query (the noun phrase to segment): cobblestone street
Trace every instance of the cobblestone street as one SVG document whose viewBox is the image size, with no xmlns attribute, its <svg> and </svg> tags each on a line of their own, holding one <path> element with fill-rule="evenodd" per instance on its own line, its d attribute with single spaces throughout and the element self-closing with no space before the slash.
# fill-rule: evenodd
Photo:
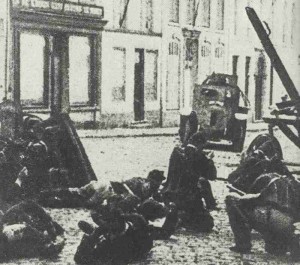
<svg viewBox="0 0 300 265">
<path fill-rule="evenodd" d="M 160 264 L 292 264 L 288 257 L 284 257 L 280 259 L 265 253 L 263 242 L 259 234 L 253 232 L 253 246 L 252 253 L 247 255 L 241 255 L 230 252 L 228 248 L 233 244 L 232 234 L 229 225 L 224 203 L 224 198 L 228 193 L 225 181 L 218 180 L 212 183 L 212 187 L 218 203 L 221 210 L 212 212 L 215 222 L 215 226 L 212 233 L 208 234 L 196 234 L 180 229 L 170 240 L 164 241 L 156 241 L 154 247 L 146 260 L 141 261 L 133 264 L 151 264 L 155 265 Z M 173 148 L 177 141 L 174 137 L 168 137 L 139 137 L 96 139 L 92 139 L 86 138 L 82 140 L 93 166 L 97 176 L 103 183 L 107 183 L 111 180 L 120 180 L 138 176 L 145 177 L 149 171 L 156 168 L 165 171 L 165 176 L 167 172 L 169 156 Z M 40 260 L 34 259 L 28 260 L 17 260 L 7 264 L 74 264 L 73 257 L 82 235 L 77 226 L 78 221 L 85 218 L 89 219 L 89 213 L 85 210 L 72 209 L 64 210 L 51 209 L 50 212 L 53 218 L 59 222 L 66 230 L 66 245 L 63 251 L 57 259 L 53 260 Z M 218 177 L 225 178 L 235 167 L 239 160 L 239 154 L 235 154 L 215 151 L 215 162 L 218 168 Z M 299 157 L 299 152 L 284 138 L 279 137 L 284 145 L 284 154 L 288 161 L 292 161 L 293 157 Z M 248 133 L 246 141 L 246 146 L 258 133 Z M 295 158 L 293 162 L 297 162 Z"/>
</svg>

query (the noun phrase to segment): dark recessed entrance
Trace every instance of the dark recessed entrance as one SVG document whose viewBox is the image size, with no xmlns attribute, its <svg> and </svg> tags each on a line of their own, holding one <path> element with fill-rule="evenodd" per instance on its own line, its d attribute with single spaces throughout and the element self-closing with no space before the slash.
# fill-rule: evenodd
<svg viewBox="0 0 300 265">
<path fill-rule="evenodd" d="M 135 78 L 134 87 L 134 120 L 136 121 L 140 121 L 144 120 L 144 49 L 136 49 L 135 52 L 135 61 L 134 80 Z"/>
</svg>

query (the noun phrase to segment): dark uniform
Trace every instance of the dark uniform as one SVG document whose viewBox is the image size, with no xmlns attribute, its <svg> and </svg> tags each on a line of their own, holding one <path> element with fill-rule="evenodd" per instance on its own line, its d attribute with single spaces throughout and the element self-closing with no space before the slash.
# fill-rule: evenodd
<svg viewBox="0 0 300 265">
<path fill-rule="evenodd" d="M 31 201 L 24 201 L 13 206 L 5 212 L 1 219 L 0 245 L 1 251 L 0 255 L 1 259 L 4 259 L 20 257 L 29 257 L 50 256 L 57 255 L 62 249 L 64 245 L 63 228 L 57 223 L 37 204 Z"/>
<path fill-rule="evenodd" d="M 234 236 L 236 245 L 230 249 L 233 251 L 244 253 L 250 252 L 251 246 L 251 229 L 255 229 L 261 233 L 265 241 L 265 248 L 267 252 L 277 255 L 284 254 L 289 250 L 293 256 L 299 255 L 299 240 L 294 234 L 294 223 L 299 221 L 300 199 L 300 183 L 291 176 L 282 176 L 273 173 L 262 175 L 252 186 L 252 190 L 257 193 L 243 196 L 233 195 L 226 196 L 226 205 L 230 223 Z"/>
<path fill-rule="evenodd" d="M 165 187 L 164 192 L 166 199 L 173 201 L 177 205 L 179 210 L 183 211 L 182 220 L 190 227 L 202 231 L 210 231 L 213 226 L 213 220 L 207 210 L 215 208 L 216 204 L 215 200 L 212 194 L 210 183 L 207 181 L 216 179 L 216 169 L 212 160 L 207 158 L 202 149 L 206 141 L 204 137 L 201 133 L 196 133 L 191 137 L 190 142 L 185 148 L 175 147 L 170 158 L 168 177 Z M 202 201 L 203 198 L 207 207 L 205 208 Z"/>
<path fill-rule="evenodd" d="M 289 174 L 287 167 L 282 163 L 282 161 L 275 156 L 270 159 L 268 154 L 266 150 L 261 149 L 257 149 L 257 150 L 243 159 L 237 169 L 232 172 L 228 177 L 228 182 L 238 189 L 244 192 L 248 193 L 251 186 L 259 176 L 263 174 L 270 173 L 277 173 L 282 175 Z"/>
<path fill-rule="evenodd" d="M 77 263 L 82 263 L 89 264 L 92 262 L 99 261 L 103 262 L 108 261 L 112 261 L 116 264 L 137 260 L 147 254 L 153 246 L 153 241 L 150 234 L 146 220 L 140 214 L 124 214 L 120 208 L 111 208 L 111 204 L 98 209 L 97 219 L 94 215 L 94 220 L 98 226 L 94 229 L 84 229 L 86 233 L 83 237 L 81 242 L 77 249 L 74 259 Z M 79 224 L 82 229 L 82 223 L 79 223 Z"/>
</svg>

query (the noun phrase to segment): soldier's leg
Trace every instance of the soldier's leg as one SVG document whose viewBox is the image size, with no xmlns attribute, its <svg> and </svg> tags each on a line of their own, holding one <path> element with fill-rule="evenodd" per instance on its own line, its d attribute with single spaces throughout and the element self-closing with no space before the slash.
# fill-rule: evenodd
<svg viewBox="0 0 300 265">
<path fill-rule="evenodd" d="M 251 214 L 249 210 L 244 208 L 242 204 L 242 199 L 234 196 L 230 195 L 226 197 L 225 202 L 231 228 L 234 236 L 235 242 L 235 246 L 231 250 L 238 252 L 249 252 L 251 248 L 251 229 L 247 215 Z"/>
<path fill-rule="evenodd" d="M 264 234 L 266 246 L 265 247 L 267 252 L 277 255 L 284 255 L 289 248 L 293 255 L 299 252 L 299 243 L 294 233 L 294 228 L 293 224 L 295 219 L 289 214 L 273 208 L 268 206 L 268 213 L 267 228 L 262 229 L 270 233 Z"/>
<path fill-rule="evenodd" d="M 208 180 L 204 178 L 200 178 L 198 182 L 198 185 L 200 189 L 200 192 L 205 202 L 207 210 L 208 209 L 213 209 L 215 208 L 217 204 L 212 192 L 211 186 Z"/>
</svg>

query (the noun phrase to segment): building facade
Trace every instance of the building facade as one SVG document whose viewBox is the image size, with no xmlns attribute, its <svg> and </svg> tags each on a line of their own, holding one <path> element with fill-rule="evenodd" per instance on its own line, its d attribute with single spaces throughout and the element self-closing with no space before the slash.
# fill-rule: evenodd
<svg viewBox="0 0 300 265">
<path fill-rule="evenodd" d="M 4 0 L 0 4 L 0 97 L 13 99 L 21 102 L 24 110 L 45 117 L 49 116 L 51 112 L 68 112 L 73 120 L 80 126 L 88 128 L 124 127 L 133 126 L 171 126 L 178 125 L 180 112 L 190 111 L 194 84 L 203 82 L 212 72 L 234 74 L 238 76 L 238 85 L 248 97 L 251 104 L 251 113 L 249 121 L 261 121 L 263 115 L 267 113 L 271 105 L 280 100 L 285 91 L 247 17 L 245 10 L 246 5 L 254 7 L 260 18 L 268 22 L 272 40 L 296 87 L 300 87 L 299 80 L 300 61 L 299 34 L 299 1 L 293 0 L 115 0 L 108 1 L 99 0 Z"/>
</svg>

